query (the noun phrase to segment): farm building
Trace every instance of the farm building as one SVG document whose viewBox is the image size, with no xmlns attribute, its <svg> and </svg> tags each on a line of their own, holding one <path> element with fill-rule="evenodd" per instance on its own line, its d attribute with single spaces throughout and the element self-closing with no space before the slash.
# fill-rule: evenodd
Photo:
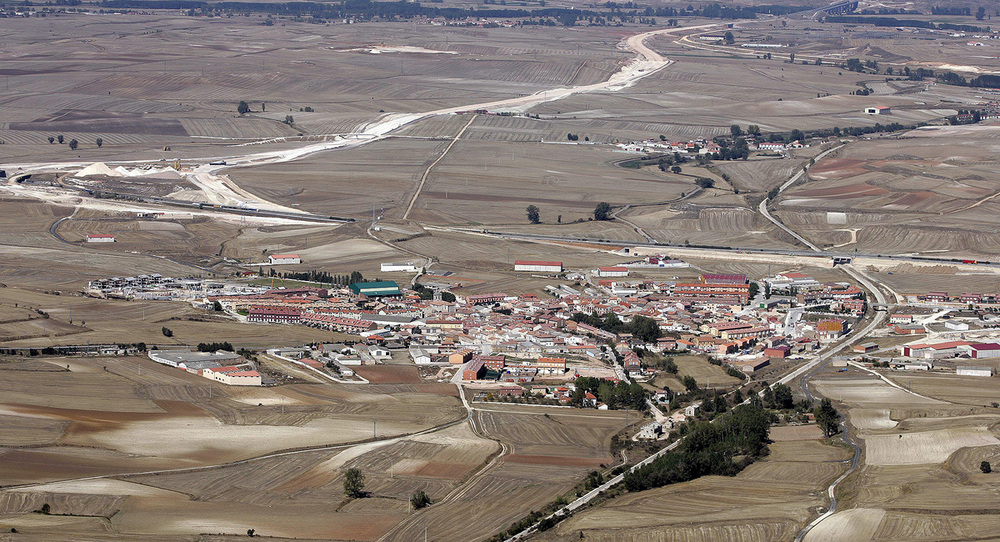
<svg viewBox="0 0 1000 542">
<path fill-rule="evenodd" d="M 997 358 L 1000 357 L 1000 344 L 994 343 L 977 343 L 969 346 L 970 356 L 975 359 Z"/>
<path fill-rule="evenodd" d="M 951 341 L 931 344 L 927 343 L 920 343 L 900 346 L 901 354 L 906 357 L 930 359 L 943 359 L 955 357 L 962 351 L 972 344 L 964 341 Z"/>
<path fill-rule="evenodd" d="M 766 348 L 764 351 L 764 356 L 771 358 L 780 358 L 782 359 L 788 357 L 789 353 L 791 349 L 789 346 L 775 346 L 777 347 Z"/>
<path fill-rule="evenodd" d="M 202 371 L 202 376 L 228 385 L 243 386 L 261 386 L 262 382 L 260 373 L 254 370 L 247 370 L 244 368 L 232 366 L 227 367 L 207 368 Z"/>
<path fill-rule="evenodd" d="M 415 364 L 427 364 L 431 363 L 431 354 L 425 350 L 415 346 L 409 348 L 409 352 Z"/>
<path fill-rule="evenodd" d="M 611 267 L 598 267 L 598 277 L 628 277 L 629 272 L 628 268 L 620 266 L 615 266 Z"/>
<path fill-rule="evenodd" d="M 275 254 L 269 256 L 269 265 L 285 265 L 300 264 L 301 260 L 298 254 Z"/>
<path fill-rule="evenodd" d="M 878 346 L 876 343 L 865 343 L 863 344 L 857 345 L 852 348 L 855 353 L 869 353 L 877 350 Z"/>
<path fill-rule="evenodd" d="M 785 144 L 781 143 L 773 142 L 762 142 L 757 145 L 758 150 L 765 151 L 784 151 L 786 148 Z"/>
<path fill-rule="evenodd" d="M 380 270 L 383 272 L 416 272 L 418 269 L 414 264 L 410 263 L 380 263 Z"/>
<path fill-rule="evenodd" d="M 390 297 L 401 296 L 402 294 L 397 284 L 393 281 L 379 281 L 377 282 L 364 282 L 351 284 L 349 287 L 352 292 L 357 295 L 364 295 L 368 297 Z"/>
<path fill-rule="evenodd" d="M 891 108 L 888 106 L 873 106 L 865 108 L 865 114 L 876 115 L 886 115 L 891 113 Z"/>
<path fill-rule="evenodd" d="M 960 376 L 989 377 L 993 377 L 993 369 L 989 367 L 959 366 L 956 370 L 956 374 Z"/>
<path fill-rule="evenodd" d="M 563 271 L 562 262 L 548 261 L 538 261 L 516 260 L 514 270 L 517 271 L 539 272 L 560 273 Z"/>
<path fill-rule="evenodd" d="M 114 236 L 109 234 L 87 234 L 87 243 L 111 242 L 115 242 L 116 240 Z"/>
<path fill-rule="evenodd" d="M 944 327 L 950 330 L 957 331 L 969 331 L 969 324 L 964 322 L 950 321 L 944 322 Z"/>
</svg>

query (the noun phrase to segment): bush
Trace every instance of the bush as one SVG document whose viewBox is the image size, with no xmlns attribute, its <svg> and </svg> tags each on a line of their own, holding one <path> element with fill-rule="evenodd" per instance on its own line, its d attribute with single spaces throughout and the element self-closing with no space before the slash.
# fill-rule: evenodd
<svg viewBox="0 0 1000 542">
<path fill-rule="evenodd" d="M 411 504 L 415 510 L 421 509 L 431 504 L 431 500 L 423 490 L 418 490 L 417 492 L 413 493 L 410 500 Z"/>
</svg>

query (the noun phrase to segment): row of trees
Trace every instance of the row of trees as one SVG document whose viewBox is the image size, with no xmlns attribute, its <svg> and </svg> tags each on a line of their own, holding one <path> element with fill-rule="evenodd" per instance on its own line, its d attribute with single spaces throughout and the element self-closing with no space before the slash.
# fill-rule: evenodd
<svg viewBox="0 0 1000 542">
<path fill-rule="evenodd" d="M 625 475 L 624 484 L 627 491 L 639 491 L 690 480 L 707 475 L 734 476 L 758 458 L 768 454 L 768 434 L 770 426 L 776 419 L 774 413 L 757 404 L 739 405 L 730 412 L 716 419 L 715 423 L 697 422 L 688 426 L 687 436 L 675 450 L 666 453 L 650 463 Z"/>
<path fill-rule="evenodd" d="M 215 352 L 220 350 L 225 351 L 233 352 L 235 350 L 232 344 L 227 341 L 223 342 L 199 343 L 197 346 L 197 350 L 200 352 Z"/>
<path fill-rule="evenodd" d="M 63 145 L 65 138 L 62 134 L 55 136 L 48 136 L 47 139 L 50 144 L 54 144 L 56 142 Z M 75 150 L 78 148 L 79 142 L 74 138 L 67 143 L 71 150 Z M 95 141 L 96 147 L 103 147 L 103 139 L 99 136 Z"/>
<path fill-rule="evenodd" d="M 315 270 L 296 272 L 289 272 L 279 273 L 272 267 L 269 271 L 269 276 L 283 279 L 292 280 L 314 282 L 318 283 L 343 286 L 366 281 L 361 272 L 357 271 L 353 271 L 348 275 L 331 274 L 327 272 Z M 268 276 L 260 267 L 257 273 L 261 276 Z"/>
<path fill-rule="evenodd" d="M 614 219 L 611 215 L 612 209 L 609 203 L 605 202 L 600 202 L 595 208 L 593 215 L 594 220 L 604 221 Z M 531 224 L 541 224 L 540 208 L 533 204 L 526 207 L 525 211 L 528 219 Z M 562 215 L 559 215 L 557 220 L 558 224 L 562 222 Z"/>
<path fill-rule="evenodd" d="M 589 392 L 596 396 L 598 401 L 607 404 L 610 409 L 622 409 L 626 408 L 637 411 L 643 411 L 647 408 L 645 388 L 634 382 L 612 382 L 602 378 L 580 377 L 575 380 L 576 389 L 570 399 L 570 404 L 579 407 L 584 406 L 585 393 Z"/>
</svg>

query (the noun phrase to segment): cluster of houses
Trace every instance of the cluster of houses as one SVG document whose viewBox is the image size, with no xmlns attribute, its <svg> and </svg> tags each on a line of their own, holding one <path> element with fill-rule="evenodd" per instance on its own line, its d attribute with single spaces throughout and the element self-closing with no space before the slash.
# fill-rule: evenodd
<svg viewBox="0 0 1000 542">
<path fill-rule="evenodd" d="M 408 348 L 414 363 L 462 365 L 462 378 L 467 381 L 492 381 L 502 385 L 528 384 L 539 378 L 571 379 L 580 367 L 605 366 L 617 350 L 625 357 L 616 379 L 649 376 L 650 371 L 631 350 L 638 345 L 655 352 L 692 352 L 716 356 L 750 374 L 774 362 L 808 352 L 843 335 L 850 327 L 849 319 L 832 314 L 788 323 L 787 308 L 824 299 L 834 302 L 854 300 L 863 293 L 849 284 L 820 284 L 795 274 L 778 275 L 770 288 L 779 293 L 797 287 L 797 294 L 750 305 L 753 286 L 745 274 L 701 274 L 697 281 L 641 281 L 626 284 L 629 265 L 598 269 L 597 283 L 580 290 L 553 288 L 553 296 L 511 295 L 499 292 L 460 296 L 453 302 L 423 298 L 416 292 L 402 289 L 394 282 L 357 283 L 347 288 L 330 289 L 315 287 L 270 290 L 260 293 L 210 296 L 204 300 L 250 322 L 266 324 L 299 324 L 358 335 L 368 344 L 393 344 Z M 603 318 L 613 313 L 625 325 L 637 316 L 652 318 L 664 336 L 649 344 L 630 335 L 573 319 L 579 313 Z M 547 273 L 563 266 L 561 262 L 518 261 L 521 271 Z M 642 260 L 644 265 L 658 265 L 671 260 L 655 257 Z M 863 312 L 863 299 L 851 308 Z"/>
<path fill-rule="evenodd" d="M 504 387 L 530 385 L 540 379 L 567 383 L 587 370 L 601 368 L 600 376 L 620 380 L 649 377 L 653 372 L 632 350 L 638 346 L 654 352 L 689 352 L 714 356 L 745 373 L 754 373 L 778 361 L 813 351 L 847 333 L 853 317 L 864 312 L 864 292 L 848 283 L 822 284 L 801 273 L 783 273 L 765 280 L 768 296 L 744 274 L 703 273 L 695 280 L 629 280 L 633 268 L 687 265 L 663 256 L 654 256 L 616 266 L 598 268 L 579 290 L 564 285 L 550 290 L 551 295 L 488 293 L 458 295 L 453 302 L 425 296 L 389 281 L 355 283 L 347 287 L 306 287 L 283 289 L 192 282 L 184 285 L 195 305 L 222 311 L 250 323 L 277 325 L 303 325 L 360 336 L 358 344 L 328 354 L 339 366 L 379 362 L 391 356 L 390 348 L 404 349 L 416 364 L 458 365 L 462 380 Z M 95 292 L 172 289 L 182 281 L 152 275 L 126 279 L 112 278 L 90 283 Z M 612 313 L 626 327 L 638 315 L 656 321 L 662 336 L 651 343 L 602 322 Z M 240 371 L 216 371 L 239 363 L 195 367 L 204 376 L 229 383 L 248 378 Z M 517 261 L 518 271 L 537 273 L 563 272 L 562 262 Z"/>
<path fill-rule="evenodd" d="M 652 138 L 642 141 L 622 143 L 615 145 L 623 151 L 638 154 L 677 153 L 684 155 L 705 155 L 719 153 L 723 150 L 721 146 L 713 141 L 700 138 L 684 142 L 676 141 L 668 141 Z M 775 152 L 783 152 L 789 149 L 796 149 L 808 147 L 808 145 L 796 140 L 789 143 L 758 140 L 754 135 L 743 136 L 750 151 Z"/>
</svg>

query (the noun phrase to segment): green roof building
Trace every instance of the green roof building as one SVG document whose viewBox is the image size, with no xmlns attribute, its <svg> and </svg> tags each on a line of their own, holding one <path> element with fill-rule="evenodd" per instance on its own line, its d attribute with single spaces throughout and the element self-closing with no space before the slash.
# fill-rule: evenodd
<svg viewBox="0 0 1000 542">
<path fill-rule="evenodd" d="M 364 295 L 368 297 L 382 297 L 401 296 L 402 292 L 394 281 L 380 281 L 376 282 L 368 282 L 354 283 L 349 286 L 350 290 L 357 295 Z"/>
</svg>

